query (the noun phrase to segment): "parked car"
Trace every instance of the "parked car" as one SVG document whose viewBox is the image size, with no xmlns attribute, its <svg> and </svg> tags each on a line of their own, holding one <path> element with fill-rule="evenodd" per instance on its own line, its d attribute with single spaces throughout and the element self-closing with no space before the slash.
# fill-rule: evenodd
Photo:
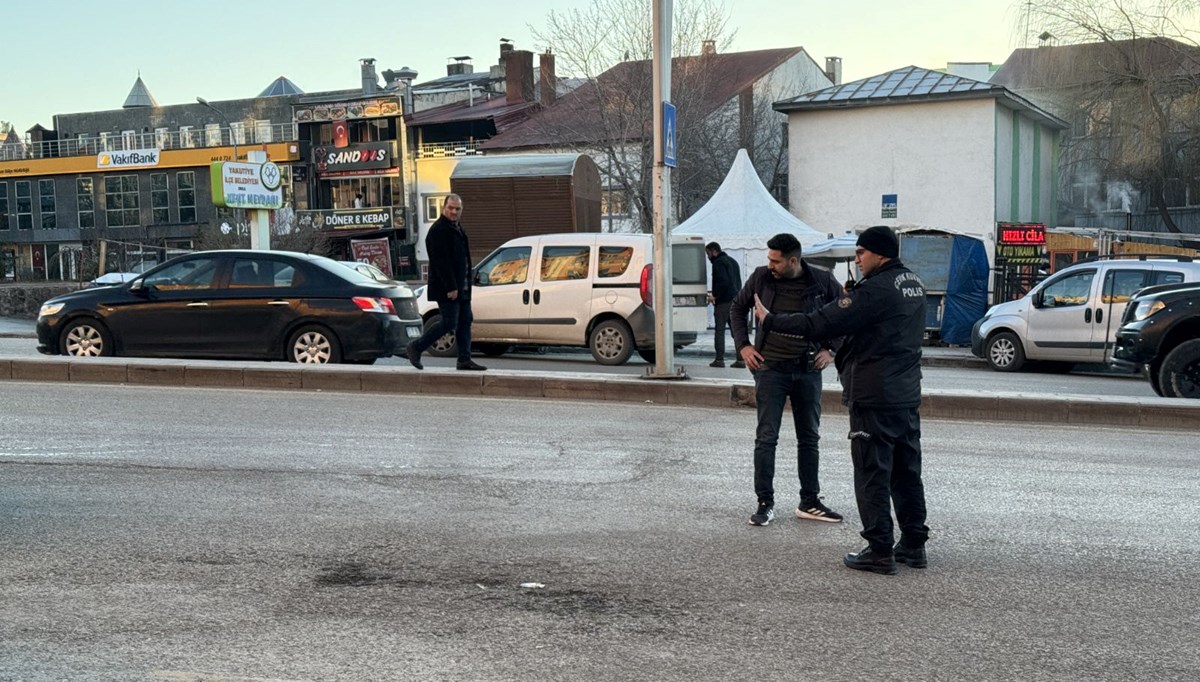
<svg viewBox="0 0 1200 682">
<path fill-rule="evenodd" d="M 587 347 L 597 362 L 607 365 L 624 365 L 635 351 L 650 363 L 655 356 L 655 325 L 652 295 L 653 283 L 652 235 L 643 234 L 565 233 L 523 237 L 508 241 L 474 267 L 472 295 L 472 347 L 491 356 L 503 354 L 514 344 Z M 703 237 L 674 237 L 672 245 L 673 342 L 676 348 L 695 342 L 698 334 L 707 328 L 707 266 Z M 427 328 L 436 324 L 439 318 L 437 306 L 422 287 L 417 290 L 419 310 Z M 453 334 L 446 334 L 428 351 L 435 356 L 450 357 L 457 355 Z"/>
<path fill-rule="evenodd" d="M 1149 287 L 1138 292 L 1130 301 L 1116 336 L 1116 343 L 1111 364 L 1118 369 L 1135 372 L 1145 367 L 1152 388 L 1158 395 L 1167 397 L 1200 398 L 1200 282 Z"/>
<path fill-rule="evenodd" d="M 383 285 L 322 256 L 276 251 L 227 250 L 192 253 L 167 262 L 124 284 L 86 289 L 50 299 L 42 305 L 36 325 L 39 352 L 80 357 L 125 355 L 133 356 L 227 358 L 286 360 L 302 363 L 369 363 L 392 354 L 422 331 L 413 294 L 407 287 Z"/>
<path fill-rule="evenodd" d="M 992 306 L 974 326 L 972 333 L 972 352 L 998 371 L 1018 371 L 1029 361 L 1055 362 L 1065 369 L 1077 363 L 1105 363 L 1109 360 L 1116 333 L 1127 303 L 1134 292 L 1147 286 L 1200 280 L 1200 265 L 1187 257 L 1140 257 L 1104 259 L 1075 264 L 1059 271 L 1036 286 L 1021 299 Z"/>
</svg>

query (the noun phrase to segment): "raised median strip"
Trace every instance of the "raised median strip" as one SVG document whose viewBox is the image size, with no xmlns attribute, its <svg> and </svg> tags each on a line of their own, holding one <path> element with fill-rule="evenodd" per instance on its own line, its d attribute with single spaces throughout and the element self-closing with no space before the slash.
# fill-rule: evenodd
<svg viewBox="0 0 1200 682">
<path fill-rule="evenodd" d="M 704 378 L 681 381 L 648 381 L 637 377 L 592 373 L 542 373 L 514 370 L 465 373 L 434 367 L 421 372 L 407 368 L 342 365 L 310 367 L 277 363 L 99 358 L 82 360 L 59 357 L 38 358 L 0 358 L 0 380 L 19 381 L 354 392 L 586 400 L 724 408 L 754 408 L 754 388 L 752 382 Z M 1044 423 L 1200 430 L 1200 401 L 1157 398 L 1090 397 L 998 392 L 925 390 L 921 411 L 924 418 L 1029 423 Z M 840 392 L 833 384 L 826 384 L 822 401 L 824 412 L 844 415 Z"/>
</svg>

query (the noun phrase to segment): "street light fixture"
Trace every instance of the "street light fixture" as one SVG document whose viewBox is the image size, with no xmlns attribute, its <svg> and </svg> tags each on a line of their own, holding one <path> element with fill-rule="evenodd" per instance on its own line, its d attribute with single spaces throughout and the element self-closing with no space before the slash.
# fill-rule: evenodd
<svg viewBox="0 0 1200 682">
<path fill-rule="evenodd" d="M 196 97 L 196 102 L 208 108 L 217 113 L 225 124 L 230 136 L 230 138 L 233 148 L 235 163 L 238 159 L 238 147 L 235 134 L 229 121 L 225 114 L 219 109 L 215 107 L 202 97 Z"/>
</svg>

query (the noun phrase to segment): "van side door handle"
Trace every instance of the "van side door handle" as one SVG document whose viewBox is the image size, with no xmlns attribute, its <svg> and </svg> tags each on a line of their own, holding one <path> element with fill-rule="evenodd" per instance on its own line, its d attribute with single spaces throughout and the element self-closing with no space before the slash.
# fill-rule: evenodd
<svg viewBox="0 0 1200 682">
<path fill-rule="evenodd" d="M 523 290 L 522 294 L 523 304 L 529 305 L 530 300 L 530 295 L 529 290 Z"/>
<path fill-rule="evenodd" d="M 1085 323 L 1091 323 L 1092 319 L 1092 311 L 1089 307 L 1089 309 L 1085 309 Z"/>
<path fill-rule="evenodd" d="M 533 297 L 533 301 L 535 305 L 540 304 L 540 290 L 534 290 Z"/>
<path fill-rule="evenodd" d="M 1103 308 L 1097 308 L 1095 312 L 1095 320 L 1097 324 L 1101 323 L 1103 320 Z"/>
</svg>

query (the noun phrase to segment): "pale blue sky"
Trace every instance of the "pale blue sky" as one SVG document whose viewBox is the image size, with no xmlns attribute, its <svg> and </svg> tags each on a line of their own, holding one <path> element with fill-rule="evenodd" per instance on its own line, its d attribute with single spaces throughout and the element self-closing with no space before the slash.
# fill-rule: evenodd
<svg viewBox="0 0 1200 682">
<path fill-rule="evenodd" d="M 0 120 L 11 121 L 21 134 L 37 122 L 50 128 L 53 114 L 120 108 L 139 72 L 159 104 L 191 103 L 197 95 L 213 101 L 255 96 L 279 75 L 286 75 L 307 92 L 359 86 L 358 58 L 376 57 L 378 70 L 410 66 L 420 71 L 418 82 L 444 75 L 448 56 L 472 55 L 477 70 L 497 62 L 499 38 L 511 38 L 518 49 L 544 50 L 532 40 L 529 26 L 543 27 L 548 10 L 587 5 L 589 0 L 456 1 L 400 0 L 347 3 L 310 0 L 183 3 L 175 0 L 42 1 L 0 0 L 4 38 L 0 40 Z M 724 52 L 800 45 L 822 65 L 826 56 L 841 56 L 847 82 L 909 64 L 940 69 L 949 61 L 1002 62 L 1021 41 L 1015 35 L 1016 14 L 1011 0 L 844 0 L 727 0 L 731 28 L 738 30 L 734 44 L 717 46 Z"/>
</svg>

